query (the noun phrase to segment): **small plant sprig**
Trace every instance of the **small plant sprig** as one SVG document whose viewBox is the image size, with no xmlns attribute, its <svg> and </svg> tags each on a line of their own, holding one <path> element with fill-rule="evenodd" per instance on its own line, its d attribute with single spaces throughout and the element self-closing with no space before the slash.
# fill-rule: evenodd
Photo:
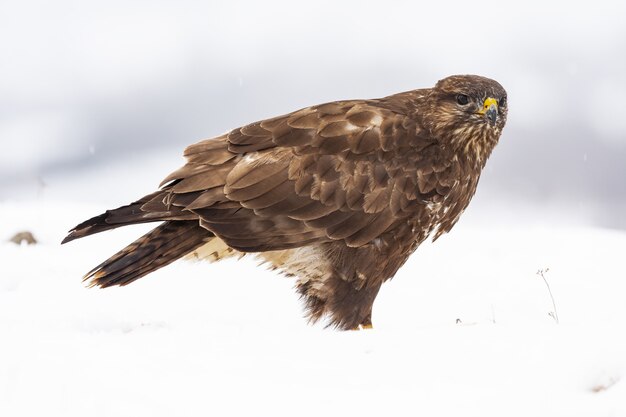
<svg viewBox="0 0 626 417">
<path fill-rule="evenodd" d="M 555 321 L 558 325 L 559 324 L 559 320 L 556 306 L 555 301 L 548 282 L 545 276 L 549 271 L 549 267 L 544 269 L 540 269 L 535 273 L 542 278 L 548 290 L 553 306 L 553 311 L 549 312 L 548 315 L 552 317 Z"/>
</svg>

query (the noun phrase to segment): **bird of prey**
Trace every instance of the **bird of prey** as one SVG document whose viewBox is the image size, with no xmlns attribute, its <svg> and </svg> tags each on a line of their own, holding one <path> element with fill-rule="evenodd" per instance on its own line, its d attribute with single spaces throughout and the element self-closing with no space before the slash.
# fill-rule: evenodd
<svg viewBox="0 0 626 417">
<path fill-rule="evenodd" d="M 413 90 L 378 99 L 337 101 L 313 106 L 237 128 L 223 135 L 198 142 L 185 149 L 186 164 L 165 178 L 160 189 L 130 204 L 106 212 L 74 227 L 62 243 L 121 226 L 149 222 L 162 222 L 157 227 L 87 273 L 84 279 L 93 287 L 124 286 L 182 257 L 216 261 L 231 256 L 253 254 L 288 276 L 296 276 L 296 289 L 304 302 L 307 316 L 312 323 L 324 318 L 328 325 L 344 330 L 371 327 L 372 306 L 382 283 L 393 277 L 422 241 L 431 235 L 434 240 L 454 226 L 474 195 L 483 167 L 499 139 L 507 117 L 507 94 L 498 82 L 481 76 L 457 75 L 440 80 L 433 88 Z"/>
</svg>

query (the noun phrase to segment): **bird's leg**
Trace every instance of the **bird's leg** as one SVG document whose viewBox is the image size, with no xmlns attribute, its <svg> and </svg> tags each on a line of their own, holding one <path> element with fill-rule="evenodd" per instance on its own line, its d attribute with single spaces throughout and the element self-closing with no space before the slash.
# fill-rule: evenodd
<svg viewBox="0 0 626 417">
<path fill-rule="evenodd" d="M 360 325 L 362 329 L 373 329 L 373 327 L 371 317 L 371 311 L 370 314 L 368 314 Z"/>
<path fill-rule="evenodd" d="M 302 296 L 310 322 L 315 322 L 323 317 L 328 318 L 328 326 L 344 330 L 356 330 L 372 328 L 371 314 L 373 304 L 382 282 L 377 276 L 368 281 L 364 274 L 357 272 L 354 265 L 355 259 L 369 261 L 372 257 L 370 253 L 366 251 L 359 252 L 360 256 L 354 256 L 355 248 L 347 248 L 345 254 L 333 255 L 332 259 L 337 263 L 337 267 L 329 268 L 325 275 L 308 275 L 306 280 L 298 281 L 296 288 Z M 357 264 L 363 265 L 363 261 Z"/>
<path fill-rule="evenodd" d="M 371 311 L 363 320 L 359 325 L 357 325 L 350 329 L 350 330 L 355 331 L 360 330 L 373 329 L 373 327 L 371 319 Z"/>
<path fill-rule="evenodd" d="M 373 329 L 373 327 L 370 323 L 369 325 L 362 325 L 356 326 L 350 329 L 352 331 L 357 331 L 362 330 Z"/>
<path fill-rule="evenodd" d="M 380 287 L 380 283 L 367 287 L 357 288 L 350 282 L 340 277 L 325 281 L 325 284 L 333 286 L 333 291 L 329 293 L 331 295 L 325 304 L 326 308 L 326 313 L 330 319 L 332 325 L 344 330 L 348 330 L 367 329 L 372 328 L 371 316 L 373 303 Z"/>
</svg>

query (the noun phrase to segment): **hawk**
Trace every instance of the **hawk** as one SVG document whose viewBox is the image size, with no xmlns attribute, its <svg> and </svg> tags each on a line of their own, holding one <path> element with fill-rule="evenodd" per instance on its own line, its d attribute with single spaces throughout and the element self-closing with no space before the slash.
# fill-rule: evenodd
<svg viewBox="0 0 626 417">
<path fill-rule="evenodd" d="M 84 278 L 92 287 L 124 286 L 182 257 L 217 261 L 230 256 L 252 254 L 287 275 L 296 277 L 295 287 L 303 300 L 309 322 L 325 319 L 329 325 L 344 330 L 371 327 L 372 305 L 383 282 L 392 278 L 418 246 L 430 235 L 435 239 L 452 229 L 474 195 L 483 167 L 499 139 L 507 117 L 507 94 L 499 82 L 477 75 L 457 75 L 440 80 L 433 88 L 413 90 L 378 99 L 339 101 L 313 106 L 237 128 L 223 135 L 198 142 L 185 149 L 186 164 L 162 180 L 159 190 L 130 204 L 106 212 L 74 227 L 62 243 L 129 224 L 157 222 L 161 224 L 90 271 Z"/>
</svg>

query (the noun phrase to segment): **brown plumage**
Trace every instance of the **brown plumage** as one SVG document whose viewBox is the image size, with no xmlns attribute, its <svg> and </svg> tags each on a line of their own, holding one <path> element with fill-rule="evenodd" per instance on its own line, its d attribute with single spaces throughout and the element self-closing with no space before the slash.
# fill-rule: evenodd
<svg viewBox="0 0 626 417">
<path fill-rule="evenodd" d="M 393 277 L 417 246 L 430 235 L 435 239 L 454 226 L 475 192 L 481 172 L 500 135 L 507 117 L 506 92 L 497 82 L 480 76 L 453 76 L 439 81 L 434 88 L 409 91 L 380 99 L 340 101 L 309 107 L 286 115 L 254 123 L 187 147 L 185 154 L 188 163 L 164 179 L 161 189 L 127 206 L 106 212 L 75 227 L 63 242 L 124 225 L 156 221 L 165 222 L 88 273 L 85 279 L 95 286 L 125 285 L 184 256 L 213 260 L 244 253 L 254 253 L 284 273 L 297 277 L 296 288 L 304 300 L 310 321 L 327 318 L 329 324 L 345 330 L 370 325 L 372 305 L 382 283 Z"/>
</svg>

